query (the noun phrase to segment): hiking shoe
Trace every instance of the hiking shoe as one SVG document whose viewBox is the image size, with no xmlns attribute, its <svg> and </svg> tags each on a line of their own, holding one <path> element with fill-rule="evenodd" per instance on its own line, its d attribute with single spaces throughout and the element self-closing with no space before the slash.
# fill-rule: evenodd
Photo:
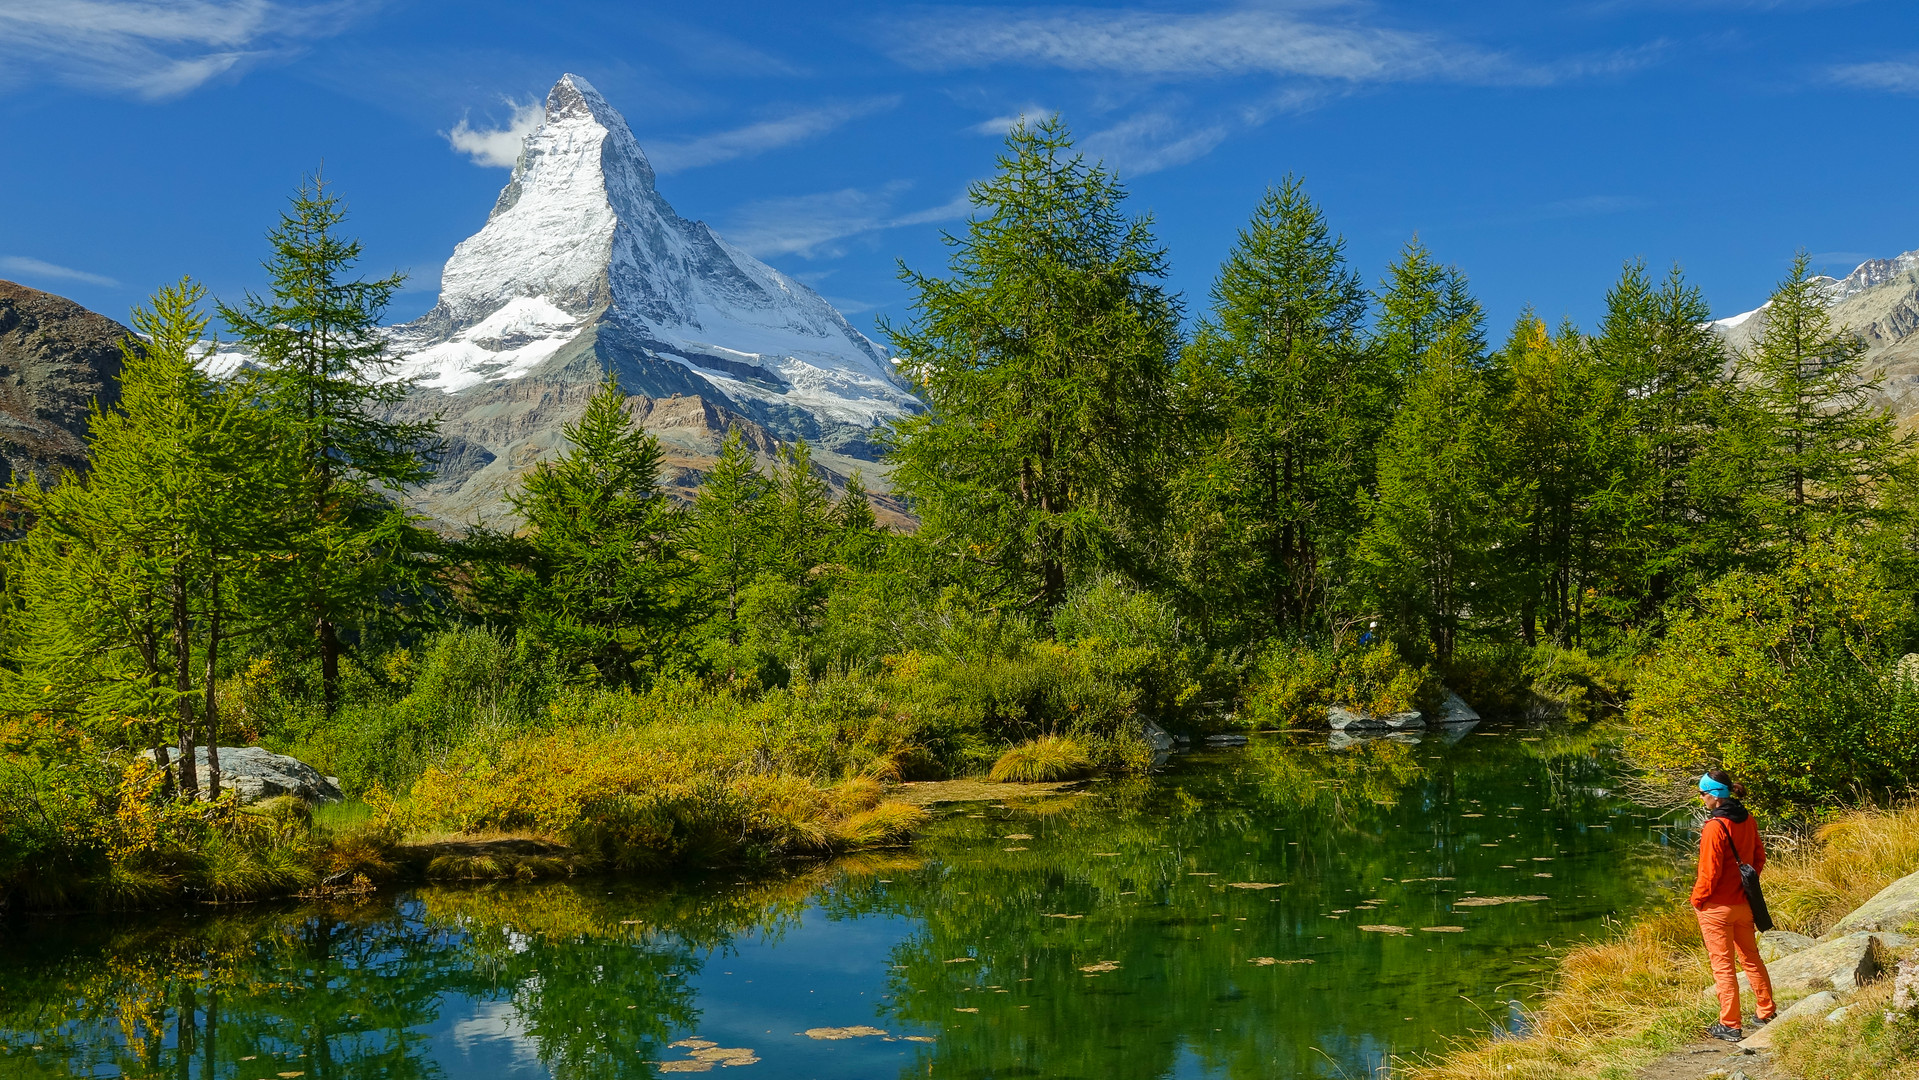
<svg viewBox="0 0 1919 1080">
<path fill-rule="evenodd" d="M 1752 1023 L 1755 1028 L 1764 1027 L 1777 1017 L 1765 1017 L 1755 1016 Z"/>
<path fill-rule="evenodd" d="M 1715 1023 L 1705 1032 L 1708 1037 L 1735 1043 L 1742 1041 L 1744 1037 L 1742 1028 L 1730 1027 L 1722 1023 Z"/>
</svg>

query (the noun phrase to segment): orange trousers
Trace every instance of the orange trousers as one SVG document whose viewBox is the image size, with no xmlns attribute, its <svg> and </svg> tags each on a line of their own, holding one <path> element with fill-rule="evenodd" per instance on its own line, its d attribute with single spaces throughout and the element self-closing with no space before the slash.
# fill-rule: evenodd
<svg viewBox="0 0 1919 1080">
<path fill-rule="evenodd" d="M 1756 1000 L 1756 1012 L 1759 1017 L 1770 1018 L 1776 1014 L 1769 974 L 1759 953 L 1751 908 L 1744 904 L 1728 906 L 1711 906 L 1695 909 L 1710 960 L 1720 1007 L 1720 1022 L 1729 1027 L 1742 1028 L 1740 990 L 1735 969 L 1735 955 L 1746 972 Z"/>
</svg>

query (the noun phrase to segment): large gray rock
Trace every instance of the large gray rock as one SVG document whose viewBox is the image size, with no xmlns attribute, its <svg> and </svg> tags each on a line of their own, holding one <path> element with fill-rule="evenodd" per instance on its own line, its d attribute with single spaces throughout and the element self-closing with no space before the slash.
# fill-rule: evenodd
<svg viewBox="0 0 1919 1080">
<path fill-rule="evenodd" d="M 1773 1036 L 1781 1022 L 1804 1017 L 1824 1017 L 1839 1004 L 1839 998 L 1830 991 L 1821 991 L 1803 999 L 1781 1012 L 1771 1024 L 1758 1030 L 1737 1045 L 1746 1049 L 1762 1049 L 1771 1047 Z"/>
<path fill-rule="evenodd" d="M 1871 982 L 1879 973 L 1879 959 L 1882 946 L 1871 933 L 1857 933 L 1825 941 L 1767 964 L 1767 969 L 1775 989 L 1784 992 L 1832 989 L 1845 993 Z"/>
<path fill-rule="evenodd" d="M 1478 722 L 1482 717 L 1455 692 L 1448 689 L 1446 698 L 1437 711 L 1436 723 L 1446 725 Z"/>
<path fill-rule="evenodd" d="M 1424 729 L 1425 725 L 1423 715 L 1417 711 L 1410 711 L 1381 716 L 1340 706 L 1329 706 L 1327 712 L 1329 726 L 1336 731 L 1356 730 L 1397 731 Z"/>
<path fill-rule="evenodd" d="M 1843 935 L 1864 931 L 1900 931 L 1910 924 L 1919 922 L 1919 871 L 1891 883 L 1872 898 L 1836 923 L 1827 936 Z"/>
<path fill-rule="evenodd" d="M 337 778 L 327 777 L 299 760 L 255 747 L 219 747 L 222 790 L 234 789 L 243 805 L 282 795 L 292 795 L 314 803 L 338 802 L 344 798 Z M 206 747 L 197 747 L 195 751 L 196 774 L 204 797 L 208 781 Z M 168 771 L 178 778 L 179 760 L 170 754 Z M 151 750 L 142 753 L 142 757 L 152 761 L 153 755 Z"/>
<path fill-rule="evenodd" d="M 1772 930 L 1758 934 L 1760 955 L 1765 962 L 1769 965 L 1789 955 L 1803 951 L 1816 945 L 1816 939 L 1805 935 L 1781 930 Z"/>
</svg>

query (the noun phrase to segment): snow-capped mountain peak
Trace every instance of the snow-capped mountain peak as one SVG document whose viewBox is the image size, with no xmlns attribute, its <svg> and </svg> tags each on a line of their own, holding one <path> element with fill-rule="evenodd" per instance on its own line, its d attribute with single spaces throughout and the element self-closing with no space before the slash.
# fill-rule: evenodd
<svg viewBox="0 0 1919 1080">
<path fill-rule="evenodd" d="M 604 361 L 615 368 L 625 356 L 676 363 L 739 411 L 777 423 L 797 410 L 816 421 L 870 427 L 920 408 L 901 383 L 885 353 L 812 290 L 722 240 L 702 223 L 682 219 L 658 192 L 653 169 L 625 120 L 586 79 L 568 73 L 548 93 L 543 123 L 526 137 L 510 179 L 480 231 L 458 245 L 444 268 L 440 301 L 430 314 L 394 331 L 399 375 L 452 394 L 482 383 L 521 378 L 591 331 Z"/>
</svg>

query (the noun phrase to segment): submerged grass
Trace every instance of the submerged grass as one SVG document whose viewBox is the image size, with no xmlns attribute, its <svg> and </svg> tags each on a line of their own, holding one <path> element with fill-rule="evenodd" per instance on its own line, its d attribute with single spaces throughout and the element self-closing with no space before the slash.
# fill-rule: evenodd
<svg viewBox="0 0 1919 1080">
<path fill-rule="evenodd" d="M 1529 1016 L 1531 1031 L 1523 1038 L 1477 1039 L 1435 1058 L 1407 1063 L 1394 1075 L 1413 1080 L 1632 1080 L 1643 1066 L 1680 1043 L 1696 1040 L 1716 1015 L 1716 1005 L 1700 993 L 1712 978 L 1694 915 L 1681 899 L 1619 927 L 1612 937 L 1575 948 L 1562 957 L 1551 989 Z M 1829 822 L 1805 843 L 1770 860 L 1765 875 L 1768 898 L 1781 928 L 1815 935 L 1897 878 L 1919 870 L 1919 803 L 1892 809 L 1864 808 Z M 1774 1036 L 1780 1060 L 1803 1075 L 1830 1080 L 1871 1080 L 1894 1075 L 1919 1075 L 1919 1021 L 1886 1022 L 1880 998 L 1891 994 L 1884 984 L 1861 991 L 1846 1025 L 1793 1025 Z"/>
</svg>

